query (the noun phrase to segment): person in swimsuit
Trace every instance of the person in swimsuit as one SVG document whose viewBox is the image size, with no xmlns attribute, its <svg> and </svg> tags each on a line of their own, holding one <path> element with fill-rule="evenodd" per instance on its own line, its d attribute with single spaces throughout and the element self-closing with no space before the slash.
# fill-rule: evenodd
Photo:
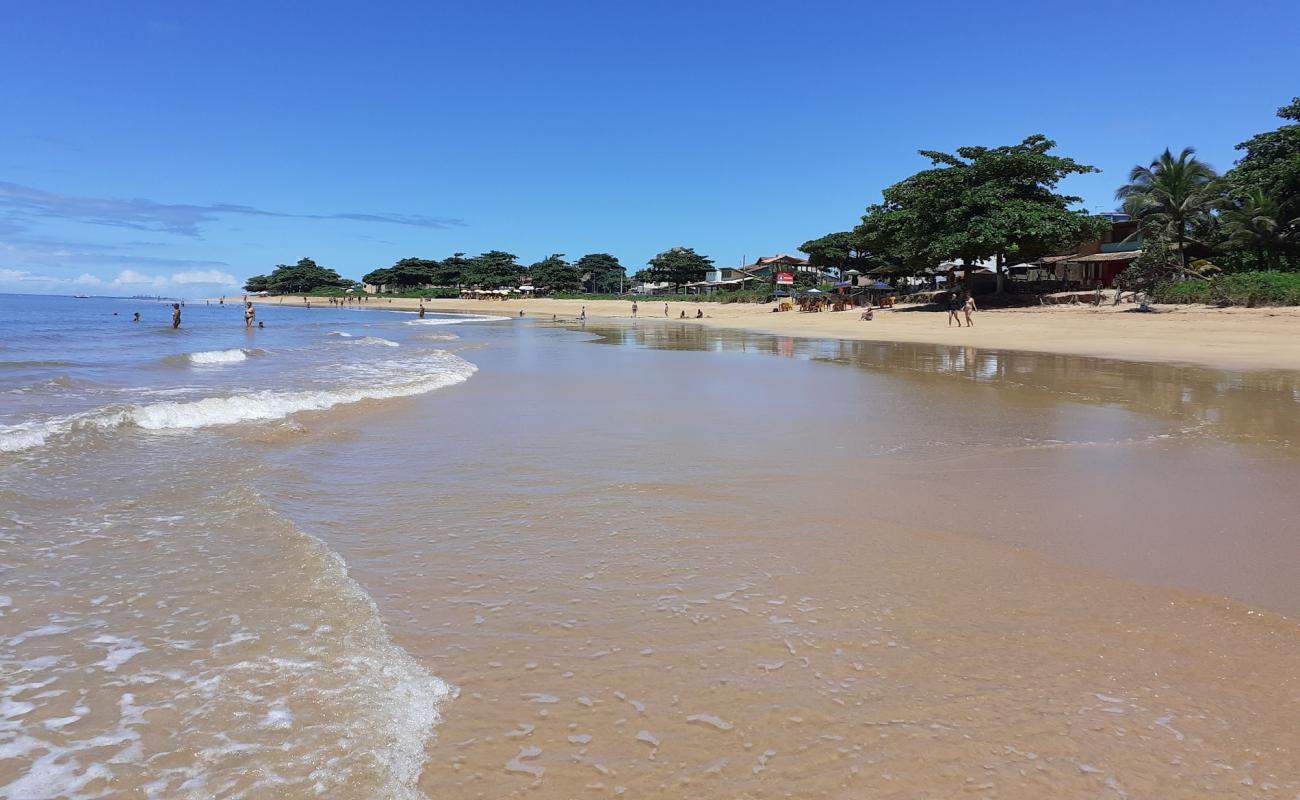
<svg viewBox="0 0 1300 800">
<path fill-rule="evenodd" d="M 179 328 L 181 323 L 181 311 L 179 303 L 173 303 L 172 320 L 172 328 L 175 329 Z"/>
<path fill-rule="evenodd" d="M 140 320 L 140 313 L 138 312 L 134 312 L 132 321 L 135 322 L 139 322 Z"/>
<path fill-rule="evenodd" d="M 245 305 L 244 317 L 246 329 L 251 329 L 255 320 L 255 311 L 252 302 L 246 302 Z"/>
<path fill-rule="evenodd" d="M 962 306 L 957 294 L 954 291 L 950 296 L 948 304 L 948 322 L 949 328 L 955 320 L 959 328 L 963 325 L 958 313 Z"/>
<path fill-rule="evenodd" d="M 418 314 L 418 319 L 423 319 L 426 312 L 422 300 L 419 305 Z"/>
<path fill-rule="evenodd" d="M 638 305 L 636 301 L 633 301 L 632 306 L 632 317 L 635 318 L 637 317 L 638 309 Z"/>
<path fill-rule="evenodd" d="M 972 315 L 977 309 L 977 308 L 973 295 L 968 295 L 963 308 L 967 326 L 969 327 L 973 326 L 973 320 Z"/>
</svg>

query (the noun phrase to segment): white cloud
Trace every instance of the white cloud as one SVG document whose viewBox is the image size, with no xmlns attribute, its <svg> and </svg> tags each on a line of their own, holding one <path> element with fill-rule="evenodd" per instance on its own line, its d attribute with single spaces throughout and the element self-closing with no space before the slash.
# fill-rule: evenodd
<svg viewBox="0 0 1300 800">
<path fill-rule="evenodd" d="M 219 270 L 185 271 L 156 275 L 128 269 L 120 271 L 114 278 L 108 280 L 89 273 L 83 273 L 75 278 L 38 274 L 25 270 L 0 268 L 0 288 L 21 284 L 25 290 L 41 289 L 47 291 L 57 291 L 80 287 L 91 287 L 109 290 L 141 291 L 146 289 L 157 292 L 186 291 L 193 289 L 226 290 L 237 289 L 241 283 L 232 275 Z"/>
</svg>

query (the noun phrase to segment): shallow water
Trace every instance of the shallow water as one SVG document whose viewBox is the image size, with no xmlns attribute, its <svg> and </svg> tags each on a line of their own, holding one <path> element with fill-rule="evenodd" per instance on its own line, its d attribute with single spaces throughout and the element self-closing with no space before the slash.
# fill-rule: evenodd
<svg viewBox="0 0 1300 800">
<path fill-rule="evenodd" d="M 56 796 L 539 797 L 1296 796 L 1299 632 L 1295 527 L 1297 375 L 1243 374 L 959 348 L 804 341 L 654 323 L 568 330 L 512 320 L 414 325 L 408 314 L 258 309 L 287 339 L 244 343 L 216 311 L 200 343 L 140 359 L 173 371 L 150 391 L 184 389 L 183 404 L 253 392 L 352 392 L 410 385 L 416 363 L 457 377 L 397 397 L 377 396 L 232 424 L 145 427 L 138 413 L 111 427 L 72 426 L 2 458 L 4 574 L 0 581 L 0 673 L 4 686 L 0 797 Z M 230 349 L 262 351 L 219 364 L 219 379 L 167 358 Z M 92 400 L 26 406 L 27 416 L 101 413 Z M 63 365 L 21 379 L 111 382 Z M 80 363 L 71 353 L 30 351 L 2 358 Z M 149 406 L 159 401 L 127 391 L 113 402 Z M 30 423 L 7 404 L 5 425 Z"/>
</svg>

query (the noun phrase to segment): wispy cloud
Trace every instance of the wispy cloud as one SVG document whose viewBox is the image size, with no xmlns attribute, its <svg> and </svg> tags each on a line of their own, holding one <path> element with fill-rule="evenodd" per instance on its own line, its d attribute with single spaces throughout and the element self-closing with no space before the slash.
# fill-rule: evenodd
<svg viewBox="0 0 1300 800">
<path fill-rule="evenodd" d="M 238 204 L 186 204 L 164 203 L 142 198 L 127 199 L 101 198 L 62 194 L 14 183 L 0 181 L 0 209 L 7 210 L 10 219 L 55 219 L 193 237 L 200 236 L 202 226 L 228 216 L 249 216 L 290 219 L 335 220 L 388 224 L 441 229 L 464 226 L 460 219 L 413 214 L 346 212 L 315 214 L 274 211 Z"/>
</svg>

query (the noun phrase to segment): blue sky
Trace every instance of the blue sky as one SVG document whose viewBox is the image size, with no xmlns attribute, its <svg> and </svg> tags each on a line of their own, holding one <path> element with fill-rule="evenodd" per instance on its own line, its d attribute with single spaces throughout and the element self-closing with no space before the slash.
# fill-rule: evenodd
<svg viewBox="0 0 1300 800">
<path fill-rule="evenodd" d="M 1300 4 L 1292 2 L 914 2 L 598 2 L 342 3 L 7 0 L 0 20 L 0 290 L 202 296 L 307 255 L 351 278 L 404 257 L 506 249 L 528 264 L 552 253 L 612 252 L 633 270 L 669 246 L 688 245 L 724 264 L 794 249 L 822 233 L 850 228 L 883 187 L 927 165 L 915 150 L 1013 143 L 1035 132 L 1057 139 L 1061 152 L 1104 170 L 1065 185 L 1091 209 L 1106 210 L 1127 169 L 1166 148 L 1192 145 L 1217 169 L 1231 166 L 1235 144 L 1278 124 L 1273 112 L 1300 92 Z"/>
</svg>

